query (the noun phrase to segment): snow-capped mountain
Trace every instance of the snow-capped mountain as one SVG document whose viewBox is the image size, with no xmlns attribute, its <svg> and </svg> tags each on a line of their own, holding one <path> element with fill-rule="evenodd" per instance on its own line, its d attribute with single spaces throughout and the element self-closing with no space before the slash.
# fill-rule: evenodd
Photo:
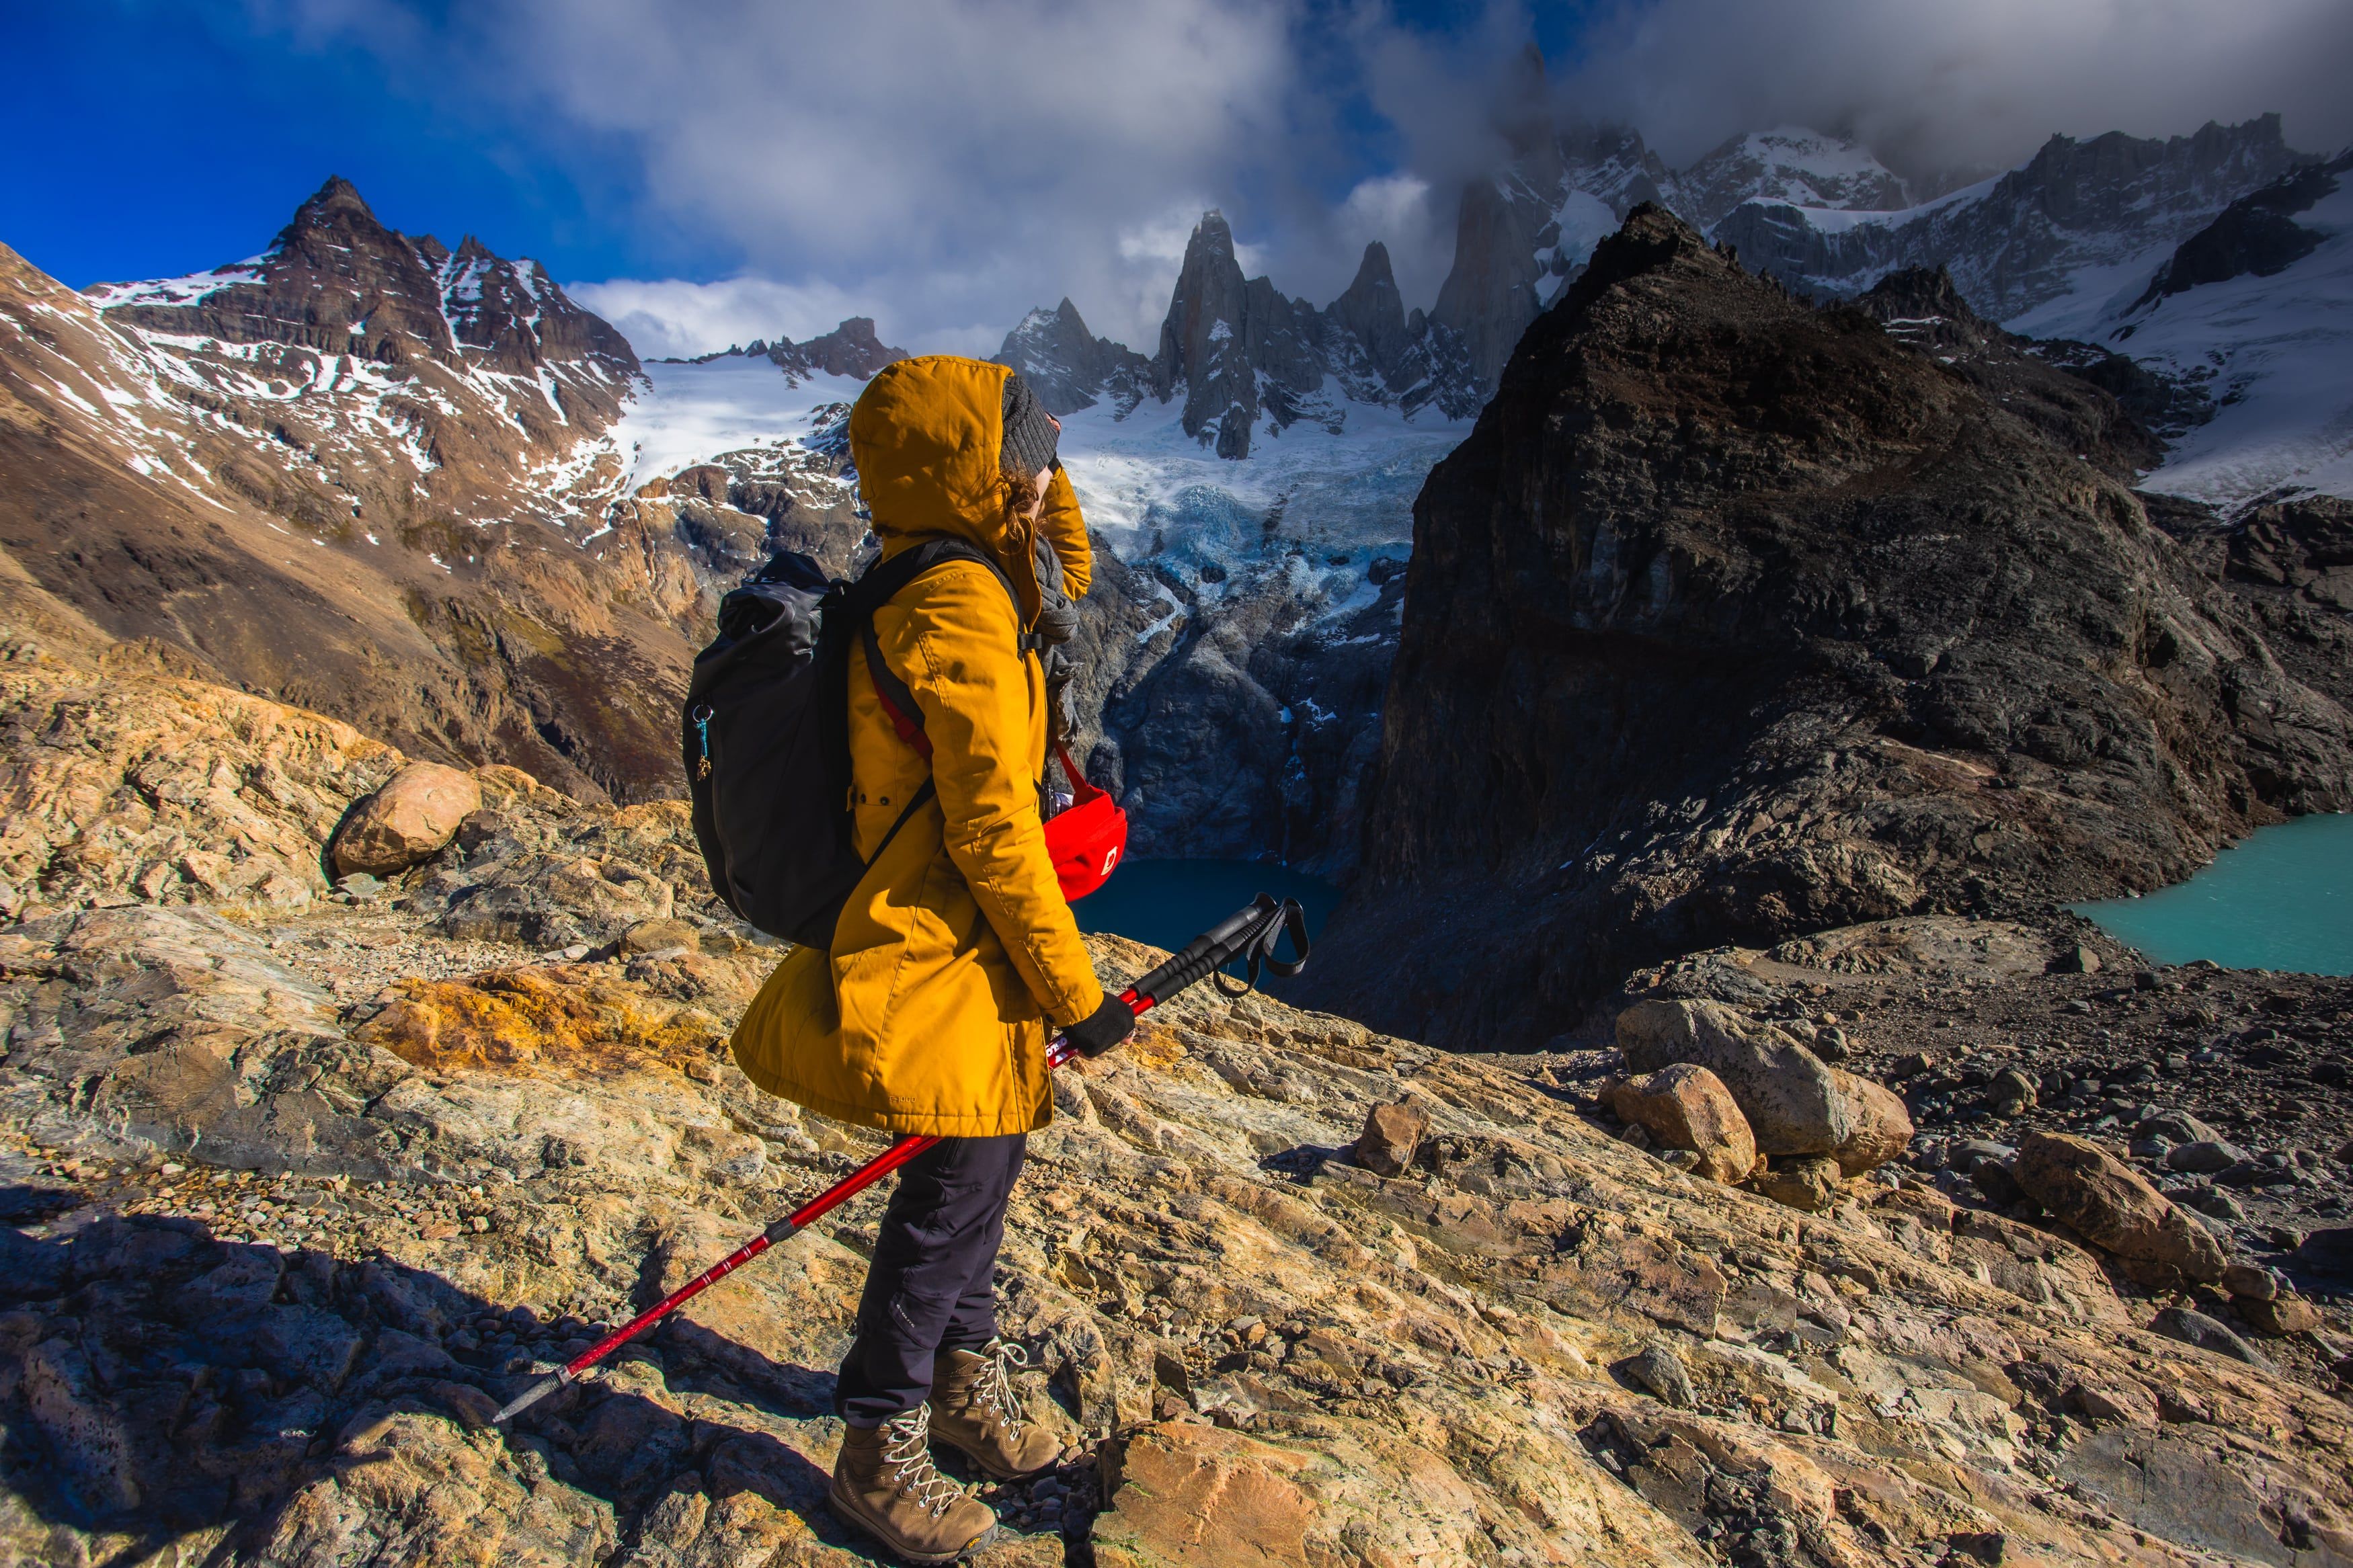
<svg viewBox="0 0 2353 1568">
<path fill-rule="evenodd" d="M 2255 500 L 2310 492 L 2353 498 L 2353 148 L 2326 163 L 2309 164 L 2234 202 L 2174 251 L 2137 298 L 2104 316 L 2089 335 L 2096 342 L 2204 391 L 2213 407 L 2212 418 L 2182 437 L 2147 486 L 2228 508 Z"/>
<path fill-rule="evenodd" d="M 1799 127 L 1782 127 L 1732 138 L 1694 164 L 1674 176 L 1666 190 L 1668 205 L 1705 231 L 1744 203 L 1764 203 L 1841 211 L 1892 211 L 1914 205 L 1905 183 L 1855 142 Z"/>
<path fill-rule="evenodd" d="M 702 610 L 702 584 L 669 528 L 623 493 L 627 464 L 607 433 L 639 395 L 639 363 L 617 331 L 578 306 L 533 262 L 503 260 L 470 238 L 455 250 L 385 228 L 347 183 L 331 179 L 261 255 L 187 278 L 69 290 L 6 252 L 0 258 L 0 547 L 56 636 L 156 639 L 216 679 L 331 712 L 415 752 L 516 763 L 578 795 L 666 793 L 687 633 Z"/>
<path fill-rule="evenodd" d="M 2128 301 L 2176 246 L 2236 198 L 2310 160 L 2285 146 L 2278 115 L 2266 115 L 2233 127 L 2210 123 L 2192 135 L 2157 140 L 2111 133 L 2083 142 L 2054 135 L 2025 165 L 1914 207 L 1892 213 L 1833 210 L 1761 196 L 1741 203 L 1713 226 L 1711 237 L 1734 245 L 1745 264 L 1816 295 L 1858 294 L 1891 271 L 1915 266 L 1946 267 L 1977 311 L 2011 330 L 2040 337 L 2082 337 L 2120 292 Z"/>
<path fill-rule="evenodd" d="M 1230 229 L 1221 212 L 1206 212 L 1190 237 L 1155 355 L 1148 360 L 1120 344 L 1092 337 L 1067 298 L 1055 310 L 1034 310 L 1008 335 L 996 359 L 1035 378 L 1050 408 L 1060 415 L 1108 400 L 1123 420 L 1147 396 L 1163 405 L 1181 398 L 1184 432 L 1223 458 L 1238 459 L 1303 421 L 1339 435 L 1356 409 L 1394 409 L 1407 421 L 1440 424 L 1473 415 L 1483 397 L 1468 372 L 1459 340 L 1419 310 L 1406 311 L 1384 246 L 1369 244 L 1349 289 L 1325 309 L 1280 292 L 1269 278 L 1244 279 Z"/>
</svg>

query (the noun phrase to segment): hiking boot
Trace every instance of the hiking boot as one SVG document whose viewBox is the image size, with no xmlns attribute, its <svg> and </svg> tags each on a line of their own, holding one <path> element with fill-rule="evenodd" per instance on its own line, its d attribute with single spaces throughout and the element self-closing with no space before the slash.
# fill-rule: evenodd
<svg viewBox="0 0 2353 1568">
<path fill-rule="evenodd" d="M 923 1564 L 951 1563 L 981 1541 L 997 1522 L 994 1511 L 938 1472 L 929 1453 L 928 1409 L 919 1406 L 872 1429 L 849 1428 L 837 1463 L 827 1500 L 839 1519 L 868 1532 L 907 1560 Z"/>
<path fill-rule="evenodd" d="M 929 1406 L 933 1416 L 933 1435 L 956 1447 L 990 1476 L 1001 1480 L 1021 1479 L 1054 1464 L 1062 1446 L 1049 1431 L 1022 1418 L 1009 1382 L 1011 1373 L 1029 1364 L 1026 1351 L 997 1337 L 976 1351 L 957 1349 L 940 1352 Z"/>
</svg>

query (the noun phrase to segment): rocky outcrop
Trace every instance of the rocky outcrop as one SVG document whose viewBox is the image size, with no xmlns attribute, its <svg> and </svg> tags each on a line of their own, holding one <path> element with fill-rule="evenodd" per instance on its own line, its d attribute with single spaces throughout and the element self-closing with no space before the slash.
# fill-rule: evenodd
<svg viewBox="0 0 2353 1568">
<path fill-rule="evenodd" d="M 2184 240 L 2151 280 L 2147 290 L 2126 315 L 2161 298 L 2246 275 L 2266 277 L 2280 272 L 2319 247 L 2327 236 L 2298 225 L 2294 219 L 2337 190 L 2341 179 L 2353 170 L 2353 149 L 2328 162 L 2309 163 L 2232 202 L 2211 223 Z"/>
<path fill-rule="evenodd" d="M 20 633 L 5 638 L 0 679 L 0 918 L 22 919 L 103 902 L 206 903 L 289 912 L 305 909 L 329 893 L 320 851 L 353 801 L 379 786 L 399 763 L 399 753 L 341 723 L 174 673 L 169 647 L 120 647 L 85 664 Z"/>
<path fill-rule="evenodd" d="M 1961 296 L 1947 269 L 1909 268 L 1891 273 L 1853 302 L 1894 337 L 1956 371 L 2010 413 L 2034 426 L 2052 445 L 2083 458 L 2122 483 L 2130 484 L 2162 460 L 2164 446 L 2113 388 L 2126 382 L 2129 362 L 2090 344 L 2047 345 L 2030 342 L 1979 318 Z M 2147 395 L 2134 399 L 2144 409 L 2151 405 Z"/>
<path fill-rule="evenodd" d="M 2227 532 L 2227 575 L 2235 582 L 2285 591 L 2322 610 L 2353 614 L 2353 502 L 2327 496 L 2312 496 L 2253 507 Z"/>
<path fill-rule="evenodd" d="M 1814 311 L 1654 208 L 1638 214 L 1523 342 L 1499 396 L 1423 489 L 1359 877 L 1330 930 L 1310 994 L 1448 1043 L 1567 1028 L 1634 963 L 1716 941 L 1767 945 L 1806 930 L 1939 910 L 1994 912 L 2174 881 L 2258 822 L 2353 801 L 2353 720 L 2337 695 L 2295 679 L 2246 605 L 2202 574 L 2126 489 L 1949 370 L 1852 311 Z"/>
</svg>

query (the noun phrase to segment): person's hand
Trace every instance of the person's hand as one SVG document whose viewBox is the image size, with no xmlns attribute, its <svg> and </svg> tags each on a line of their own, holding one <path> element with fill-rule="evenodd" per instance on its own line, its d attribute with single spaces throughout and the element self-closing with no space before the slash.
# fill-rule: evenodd
<svg viewBox="0 0 2353 1568">
<path fill-rule="evenodd" d="M 1072 1047 L 1090 1059 L 1099 1058 L 1130 1037 L 1134 1026 L 1134 1015 L 1129 1005 L 1116 996 L 1106 994 L 1101 1005 L 1087 1018 L 1066 1027 L 1063 1033 Z"/>
</svg>

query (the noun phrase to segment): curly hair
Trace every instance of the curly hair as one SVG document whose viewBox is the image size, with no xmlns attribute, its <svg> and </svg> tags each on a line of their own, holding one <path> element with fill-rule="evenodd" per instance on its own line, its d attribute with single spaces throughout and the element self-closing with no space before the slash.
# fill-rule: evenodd
<svg viewBox="0 0 2353 1568">
<path fill-rule="evenodd" d="M 1008 532 L 1018 536 L 1043 498 L 1043 489 L 1039 476 L 1011 473 L 1000 473 L 1005 487 L 1004 513 Z"/>
</svg>

